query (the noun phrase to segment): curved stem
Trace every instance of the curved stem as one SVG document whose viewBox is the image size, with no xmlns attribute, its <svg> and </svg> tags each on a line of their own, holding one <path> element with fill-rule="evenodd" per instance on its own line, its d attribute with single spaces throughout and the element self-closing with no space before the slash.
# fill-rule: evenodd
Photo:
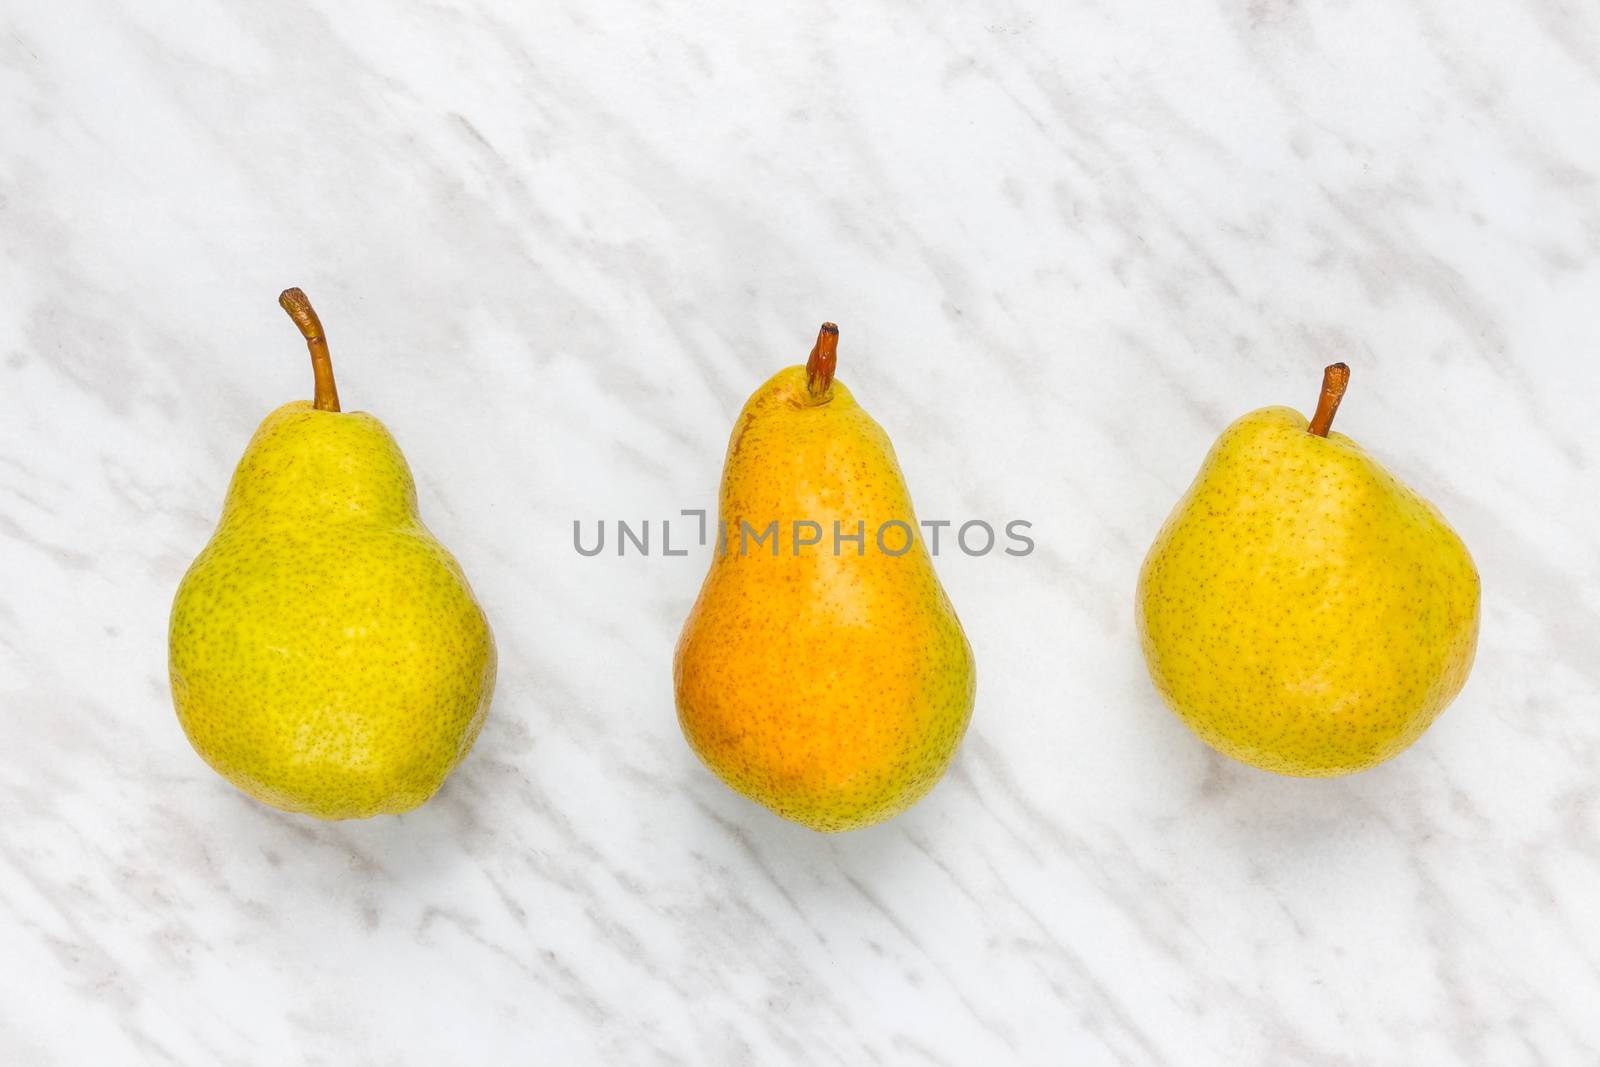
<svg viewBox="0 0 1600 1067">
<path fill-rule="evenodd" d="M 1341 362 L 1325 367 L 1321 392 L 1316 409 L 1308 427 L 1308 432 L 1313 435 L 1325 438 L 1328 434 L 1331 424 L 1347 388 L 1350 372 L 1347 365 Z"/>
<path fill-rule="evenodd" d="M 313 407 L 321 411 L 340 412 L 340 407 L 328 347 L 320 320 L 304 292 L 298 288 L 288 288 L 279 295 L 280 306 L 287 312 L 307 342 L 311 357 L 315 381 Z"/>
<path fill-rule="evenodd" d="M 814 402 L 826 399 L 830 391 L 836 368 L 839 331 L 834 323 L 826 322 L 821 325 L 817 340 L 807 360 L 806 367 L 808 392 Z"/>
</svg>

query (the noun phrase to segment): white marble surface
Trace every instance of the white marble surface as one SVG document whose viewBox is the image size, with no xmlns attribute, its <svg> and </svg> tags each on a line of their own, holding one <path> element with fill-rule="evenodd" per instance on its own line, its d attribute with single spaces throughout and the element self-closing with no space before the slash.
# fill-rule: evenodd
<svg viewBox="0 0 1600 1067">
<path fill-rule="evenodd" d="M 303 2 L 280 5 L 5 1 L 0 22 L 0 1064 L 534 1063 L 1590 1064 L 1600 1048 L 1600 529 L 1594 423 L 1600 387 L 1600 10 L 1583 3 L 1308 2 L 683 5 Z M 571 520 L 657 518 L 710 504 L 737 406 L 772 370 L 803 357 L 821 318 L 842 323 L 841 375 L 893 436 L 923 517 L 1031 519 L 1040 549 L 1027 559 L 940 557 L 980 663 L 976 718 L 953 771 L 928 800 L 890 825 L 831 839 L 786 824 L 721 787 L 683 745 L 672 710 L 669 656 L 707 558 L 578 558 Z M 172 589 L 212 526 L 230 470 L 260 417 L 311 388 L 304 350 L 273 299 L 289 283 L 307 288 L 328 323 L 345 404 L 383 417 L 416 469 L 425 518 L 463 562 L 499 634 L 501 684 L 482 740 L 433 803 L 405 817 L 331 826 L 275 813 L 231 790 L 188 749 L 166 692 L 165 628 Z M 1311 405 L 1321 365 L 1338 357 L 1355 367 L 1340 425 L 1442 508 L 1476 554 L 1486 591 L 1479 661 L 1464 694 L 1413 750 L 1375 772 L 1329 783 L 1278 779 L 1214 757 L 1162 708 L 1143 671 L 1131 622 L 1132 583 L 1145 547 L 1224 423 L 1262 403 Z"/>
</svg>

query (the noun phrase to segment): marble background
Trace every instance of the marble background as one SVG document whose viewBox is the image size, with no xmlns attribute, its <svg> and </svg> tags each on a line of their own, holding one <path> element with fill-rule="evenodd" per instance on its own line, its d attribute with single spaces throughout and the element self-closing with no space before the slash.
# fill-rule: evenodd
<svg viewBox="0 0 1600 1067">
<path fill-rule="evenodd" d="M 1595 475 L 1600 373 L 1600 8 L 1555 0 L 1172 3 L 784 4 L 203 3 L 3 0 L 0 25 L 0 1062 L 19 1065 L 524 1063 L 1589 1064 L 1600 1047 L 1600 518 Z M 803 358 L 823 317 L 842 324 L 841 375 L 894 438 L 922 516 L 1034 522 L 1034 555 L 940 558 L 981 667 L 975 721 L 954 769 L 928 800 L 891 824 L 839 838 L 812 835 L 731 794 L 700 767 L 678 735 L 669 657 L 708 558 L 578 557 L 570 525 L 711 506 L 727 433 L 742 399 L 775 368 Z M 311 390 L 305 351 L 274 297 L 291 283 L 309 291 L 328 325 L 344 403 L 382 416 L 416 469 L 424 515 L 469 573 L 499 635 L 501 684 L 482 740 L 433 803 L 401 818 L 325 825 L 271 811 L 234 792 L 192 754 L 169 707 L 164 635 L 171 591 L 212 527 L 231 468 L 264 413 Z M 1215 757 L 1164 710 L 1144 674 L 1132 625 L 1132 588 L 1143 551 L 1223 424 L 1262 403 L 1313 404 L 1321 365 L 1342 357 L 1355 371 L 1339 425 L 1440 506 L 1475 553 L 1486 590 L 1479 662 L 1463 696 L 1405 756 L 1351 780 L 1276 778 Z"/>
</svg>

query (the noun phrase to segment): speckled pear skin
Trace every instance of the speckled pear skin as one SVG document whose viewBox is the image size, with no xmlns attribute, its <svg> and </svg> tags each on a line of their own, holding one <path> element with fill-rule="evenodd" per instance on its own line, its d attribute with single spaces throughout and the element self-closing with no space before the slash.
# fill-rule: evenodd
<svg viewBox="0 0 1600 1067">
<path fill-rule="evenodd" d="M 1480 579 L 1465 546 L 1433 507 L 1397 480 L 1344 434 L 1311 435 L 1305 418 L 1288 407 L 1268 407 L 1245 415 L 1224 431 L 1156 539 L 1139 575 L 1136 621 L 1151 676 L 1169 706 L 1207 743 L 1238 760 L 1289 776 L 1332 777 L 1370 768 L 1410 746 L 1461 690 L 1473 662 L 1479 626 Z"/>
<path fill-rule="evenodd" d="M 263 420 L 235 471 L 216 532 L 182 580 L 173 603 L 169 632 L 170 676 L 177 716 L 195 750 L 240 790 L 274 807 L 329 820 L 410 811 L 431 797 L 473 744 L 482 726 L 494 686 L 497 656 L 489 626 L 458 564 L 419 521 L 412 476 L 395 442 L 378 420 L 364 413 L 319 411 L 303 400 L 283 406 Z"/>
<path fill-rule="evenodd" d="M 935 785 L 950 763 L 968 724 L 976 691 L 972 650 L 933 568 L 888 436 L 835 379 L 826 403 L 810 403 L 804 367 L 791 367 L 773 377 L 745 403 L 729 442 L 720 494 L 720 521 L 729 538 L 726 555 L 716 555 L 677 645 L 674 669 L 677 708 L 683 733 L 702 761 L 732 788 L 794 822 L 824 832 L 853 830 L 885 820 L 909 808 Z M 906 523 L 915 538 L 910 550 L 896 557 L 879 550 L 875 531 L 889 519 Z M 760 532 L 775 518 L 779 523 L 777 556 L 765 545 L 740 554 L 741 519 Z M 864 521 L 867 552 L 860 556 L 849 543 L 833 556 L 833 520 L 849 535 Z M 823 543 L 795 551 L 794 520 L 812 520 L 823 526 Z M 906 532 L 890 526 L 883 539 L 891 553 L 903 548 Z"/>
</svg>

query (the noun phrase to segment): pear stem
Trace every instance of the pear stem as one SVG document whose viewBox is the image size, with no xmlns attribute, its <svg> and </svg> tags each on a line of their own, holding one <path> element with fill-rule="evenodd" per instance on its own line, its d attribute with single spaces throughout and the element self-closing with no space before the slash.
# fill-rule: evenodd
<svg viewBox="0 0 1600 1067">
<path fill-rule="evenodd" d="M 813 401 L 826 400 L 830 391 L 836 368 L 839 333 L 837 325 L 831 322 L 824 322 L 820 328 L 816 343 L 810 353 L 806 364 L 807 384 L 808 391 Z"/>
<path fill-rule="evenodd" d="M 315 382 L 313 406 L 317 411 L 340 412 L 340 406 L 327 343 L 321 322 L 305 293 L 298 288 L 288 288 L 279 295 L 279 304 L 288 314 L 306 340 L 312 361 Z"/>
<path fill-rule="evenodd" d="M 1309 434 L 1326 438 L 1333 420 L 1348 386 L 1350 371 L 1345 363 L 1341 362 L 1325 367 L 1321 391 L 1316 409 L 1308 427 Z"/>
</svg>

